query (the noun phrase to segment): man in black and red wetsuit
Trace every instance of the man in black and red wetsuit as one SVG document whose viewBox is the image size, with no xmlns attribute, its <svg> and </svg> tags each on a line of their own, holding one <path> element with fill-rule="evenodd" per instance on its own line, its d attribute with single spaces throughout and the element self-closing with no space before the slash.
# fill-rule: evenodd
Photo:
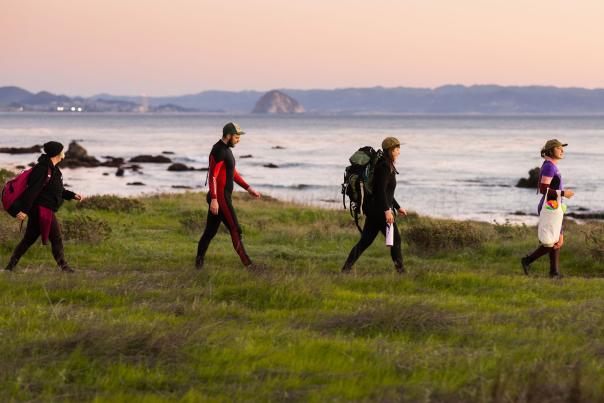
<svg viewBox="0 0 604 403">
<path fill-rule="evenodd" d="M 254 197 L 259 198 L 261 194 L 247 184 L 237 171 L 235 167 L 235 160 L 231 150 L 240 140 L 240 135 L 245 134 L 236 123 L 230 122 L 223 127 L 223 136 L 213 147 L 209 157 L 209 166 L 208 175 L 209 191 L 207 197 L 209 208 L 206 227 L 198 245 L 197 255 L 195 264 L 197 269 L 201 269 L 204 264 L 205 255 L 211 241 L 216 234 L 222 221 L 229 230 L 234 248 L 246 268 L 253 269 L 252 263 L 245 250 L 242 240 L 242 234 L 232 202 L 233 183 L 235 182 L 246 190 Z"/>
</svg>

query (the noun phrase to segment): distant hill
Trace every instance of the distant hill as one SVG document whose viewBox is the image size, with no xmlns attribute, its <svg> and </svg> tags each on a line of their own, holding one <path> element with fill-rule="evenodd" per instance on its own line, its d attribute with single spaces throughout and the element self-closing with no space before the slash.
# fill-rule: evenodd
<svg viewBox="0 0 604 403">
<path fill-rule="evenodd" d="M 272 90 L 263 95 L 256 103 L 251 113 L 267 113 L 271 114 L 278 113 L 304 113 L 304 108 L 295 99 L 280 91 Z"/>
<path fill-rule="evenodd" d="M 188 108 L 174 104 L 161 104 L 149 106 L 142 102 L 140 98 L 130 97 L 123 97 L 127 99 L 122 99 L 108 95 L 107 99 L 100 97 L 83 98 L 81 97 L 70 97 L 63 95 L 56 95 L 46 91 L 42 91 L 35 94 L 20 88 L 12 86 L 13 87 L 0 87 L 0 111 L 69 111 L 74 107 L 76 111 L 99 112 L 139 112 L 143 111 L 158 112 L 196 112 L 196 109 Z"/>
<path fill-rule="evenodd" d="M 544 86 L 448 85 L 433 89 L 425 88 L 386 88 L 382 87 L 321 90 L 303 90 L 287 89 L 279 90 L 303 105 L 307 112 L 316 113 L 395 113 L 420 114 L 604 114 L 604 89 L 563 88 Z M 70 97 L 43 92 L 36 94 L 14 87 L 0 87 L 0 110 L 12 110 L 22 108 L 26 110 L 53 110 L 59 105 L 82 105 L 87 111 L 136 111 L 142 109 L 152 111 L 191 111 L 237 113 L 249 113 L 264 93 L 257 91 L 206 91 L 196 94 L 168 97 L 149 97 L 144 99 L 134 96 L 116 96 L 104 94 L 88 98 Z"/>
</svg>

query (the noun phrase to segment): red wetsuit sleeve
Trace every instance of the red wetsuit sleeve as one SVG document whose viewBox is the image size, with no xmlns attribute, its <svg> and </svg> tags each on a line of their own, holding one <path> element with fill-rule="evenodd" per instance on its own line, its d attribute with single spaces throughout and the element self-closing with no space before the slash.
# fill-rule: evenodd
<svg viewBox="0 0 604 403">
<path fill-rule="evenodd" d="M 212 199 L 217 199 L 218 190 L 218 186 L 217 179 L 221 169 L 222 169 L 225 161 L 216 162 L 216 161 L 213 155 L 210 155 L 209 160 L 209 191 Z"/>
<path fill-rule="evenodd" d="M 246 190 L 250 187 L 247 183 L 241 176 L 237 170 L 235 168 L 234 173 L 234 181 L 239 185 Z"/>
</svg>

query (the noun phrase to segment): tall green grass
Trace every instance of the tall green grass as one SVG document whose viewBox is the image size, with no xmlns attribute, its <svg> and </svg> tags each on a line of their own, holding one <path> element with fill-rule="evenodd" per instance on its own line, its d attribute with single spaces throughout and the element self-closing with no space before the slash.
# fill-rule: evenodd
<svg viewBox="0 0 604 403">
<path fill-rule="evenodd" d="M 562 282 L 548 279 L 546 258 L 534 264 L 531 276 L 523 276 L 518 259 L 536 246 L 536 228 L 411 217 L 400 221 L 407 274 L 396 274 L 381 237 L 367 250 L 349 276 L 338 271 L 359 235 L 347 212 L 319 209 L 271 200 L 254 201 L 237 194 L 234 201 L 244 232 L 244 241 L 252 259 L 269 266 L 265 274 L 246 273 L 234 252 L 227 231 L 220 231 L 211 245 L 203 272 L 193 269 L 197 242 L 208 211 L 204 195 L 195 192 L 122 201 L 117 198 L 96 199 L 83 209 L 70 202 L 59 213 L 60 220 L 78 228 L 66 242 L 66 256 L 78 272 L 70 276 L 57 271 L 48 248 L 36 243 L 12 273 L 1 273 L 0 290 L 0 400 L 5 401 L 251 401 L 369 401 L 560 402 L 601 401 L 604 394 L 604 268 L 601 258 L 602 223 L 567 224 L 562 255 Z M 6 262 L 19 238 L 18 224 L 5 213 L 0 220 L 2 264 Z M 100 240 L 87 235 L 97 224 L 111 229 Z"/>
</svg>

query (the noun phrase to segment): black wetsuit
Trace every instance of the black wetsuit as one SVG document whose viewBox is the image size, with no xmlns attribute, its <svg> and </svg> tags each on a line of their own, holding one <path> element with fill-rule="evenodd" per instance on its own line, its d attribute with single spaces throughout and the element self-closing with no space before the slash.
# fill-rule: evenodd
<svg viewBox="0 0 604 403">
<path fill-rule="evenodd" d="M 221 222 L 225 224 L 229 231 L 232 239 L 233 246 L 238 255 L 245 266 L 251 265 L 251 261 L 245 250 L 242 239 L 242 231 L 239 225 L 235 211 L 232 205 L 232 196 L 234 181 L 246 190 L 250 187 L 238 173 L 235 167 L 235 160 L 230 147 L 220 139 L 213 147 L 209 157 L 209 166 L 208 175 L 209 191 L 207 197 L 208 204 L 213 199 L 217 199 L 219 206 L 219 210 L 217 215 L 212 214 L 208 209 L 208 213 L 206 227 L 199 241 L 197 255 L 198 259 L 203 260 L 211 241 L 218 231 Z"/>
<path fill-rule="evenodd" d="M 396 185 L 396 172 L 391 163 L 386 157 L 382 157 L 378 161 L 375 166 L 372 186 L 373 190 L 373 197 L 368 200 L 365 207 L 366 218 L 359 242 L 352 248 L 344 265 L 344 271 L 349 270 L 362 254 L 372 243 L 379 232 L 386 233 L 386 225 L 385 212 L 388 210 L 398 210 L 400 206 L 394 197 Z M 393 245 L 390 249 L 391 256 L 397 270 L 403 270 L 403 261 L 400 235 L 396 223 L 393 223 L 394 237 Z"/>
</svg>

